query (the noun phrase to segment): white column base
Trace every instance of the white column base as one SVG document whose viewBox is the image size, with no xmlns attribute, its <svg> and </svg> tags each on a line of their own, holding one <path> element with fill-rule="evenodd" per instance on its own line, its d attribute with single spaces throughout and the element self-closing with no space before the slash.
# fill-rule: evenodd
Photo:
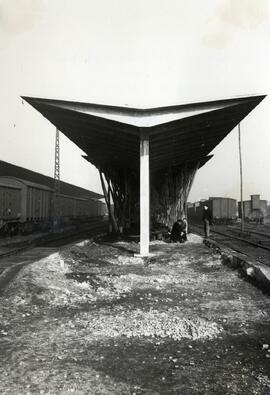
<svg viewBox="0 0 270 395">
<path fill-rule="evenodd" d="M 148 252 L 147 254 L 136 253 L 135 252 L 134 257 L 143 258 L 147 258 L 155 256 L 155 254 L 153 253 Z"/>
</svg>

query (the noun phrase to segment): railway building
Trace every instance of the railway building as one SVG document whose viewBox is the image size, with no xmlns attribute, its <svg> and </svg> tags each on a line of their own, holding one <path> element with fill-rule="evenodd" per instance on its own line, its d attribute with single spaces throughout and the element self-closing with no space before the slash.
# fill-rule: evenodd
<svg viewBox="0 0 270 395">
<path fill-rule="evenodd" d="M 245 97 L 153 108 L 135 108 L 28 97 L 21 97 L 38 111 L 86 153 L 85 159 L 95 165 L 99 172 L 111 223 L 115 230 L 121 230 L 135 221 L 140 222 L 140 254 L 145 255 L 149 254 L 150 215 L 170 228 L 177 218 L 186 216 L 188 195 L 197 170 L 212 158 L 211 152 L 266 96 L 248 96 Z M 114 214 L 109 210 L 112 201 L 114 206 Z"/>
<path fill-rule="evenodd" d="M 255 194 L 250 196 L 250 200 L 243 201 L 243 205 L 244 217 L 245 221 L 250 222 L 252 222 L 263 223 L 265 219 L 267 216 L 267 201 L 265 200 L 261 200 L 259 194 Z M 238 208 L 239 218 L 242 218 L 241 203 L 242 202 L 238 202 Z"/>
</svg>

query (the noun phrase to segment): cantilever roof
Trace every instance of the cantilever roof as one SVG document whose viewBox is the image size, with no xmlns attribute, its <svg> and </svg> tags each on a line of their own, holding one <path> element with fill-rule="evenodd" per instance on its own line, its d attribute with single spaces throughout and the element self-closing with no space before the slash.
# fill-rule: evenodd
<svg viewBox="0 0 270 395">
<path fill-rule="evenodd" d="M 112 167 L 120 167 L 125 166 L 130 169 L 139 169 L 139 139 L 141 129 L 148 128 L 150 143 L 150 171 L 157 171 L 172 165 L 177 166 L 188 161 L 200 161 L 202 166 L 209 158 L 209 154 L 231 130 L 257 106 L 265 96 L 250 96 L 246 97 L 203 102 L 147 109 L 113 106 L 29 97 L 21 97 L 36 109 L 85 152 L 88 160 L 101 169 Z"/>
</svg>

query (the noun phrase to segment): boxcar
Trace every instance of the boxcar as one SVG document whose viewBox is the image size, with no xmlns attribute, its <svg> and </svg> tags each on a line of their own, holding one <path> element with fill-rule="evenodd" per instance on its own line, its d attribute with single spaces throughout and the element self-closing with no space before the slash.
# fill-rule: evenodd
<svg viewBox="0 0 270 395">
<path fill-rule="evenodd" d="M 98 201 L 97 214 L 98 216 L 102 216 L 106 215 L 107 211 L 106 206 L 106 204 L 100 201 Z"/>
<path fill-rule="evenodd" d="M 196 223 L 202 222 L 203 212 L 203 206 L 206 205 L 211 209 L 213 215 L 213 219 L 216 224 L 225 224 L 234 223 L 237 218 L 237 204 L 236 200 L 231 198 L 215 197 L 211 197 L 207 200 L 197 202 L 192 205 L 189 205 L 188 210 L 188 220 L 192 222 L 198 222 Z"/>
<path fill-rule="evenodd" d="M 8 177 L 2 176 L 0 179 L 0 225 L 2 233 L 13 233 L 32 231 L 34 225 L 47 223 L 51 215 L 52 194 L 52 190 L 45 186 L 13 177 Z"/>
<path fill-rule="evenodd" d="M 106 214 L 106 207 L 104 203 L 85 196 L 78 196 L 62 194 L 61 193 L 54 195 L 54 190 L 46 186 L 14 177 L 4 176 L 0 176 L 0 233 L 3 235 L 7 234 L 28 233 L 37 230 L 49 230 L 52 225 L 53 216 L 56 215 L 60 226 L 76 221 L 87 221 L 89 218 L 103 216 Z M 53 209 L 55 197 L 55 212 Z"/>
<path fill-rule="evenodd" d="M 231 223 L 236 221 L 237 215 L 237 203 L 235 199 L 230 198 L 214 197 L 210 197 L 208 201 L 203 203 L 207 204 L 212 211 L 215 223 Z"/>
<path fill-rule="evenodd" d="M 23 218 L 29 221 L 37 220 L 40 221 L 48 221 L 51 216 L 52 204 L 52 198 L 53 190 L 45 186 L 39 184 L 31 183 L 27 181 L 25 184 L 27 189 L 26 212 Z M 25 204 L 24 200 L 22 203 Z"/>
<path fill-rule="evenodd" d="M 0 224 L 7 220 L 16 220 L 20 217 L 21 213 L 21 190 L 20 186 L 16 186 L 10 184 L 4 180 L 0 180 Z"/>
</svg>

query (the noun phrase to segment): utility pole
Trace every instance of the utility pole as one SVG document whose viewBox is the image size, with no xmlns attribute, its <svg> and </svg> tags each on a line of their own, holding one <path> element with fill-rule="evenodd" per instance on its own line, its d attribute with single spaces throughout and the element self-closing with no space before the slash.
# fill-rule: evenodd
<svg viewBox="0 0 270 395">
<path fill-rule="evenodd" d="M 238 125 L 238 132 L 239 150 L 239 156 L 240 174 L 240 191 L 241 217 L 241 232 L 244 232 L 244 213 L 243 194 L 243 177 L 242 166 L 242 162 L 241 143 L 241 137 L 240 122 Z"/>
<path fill-rule="evenodd" d="M 59 213 L 59 208 L 57 204 L 57 200 L 56 196 L 60 193 L 60 154 L 59 135 L 59 131 L 56 127 L 55 144 L 55 152 L 54 173 L 54 189 L 53 210 L 53 230 L 54 232 L 57 225 L 57 224 Z"/>
</svg>

